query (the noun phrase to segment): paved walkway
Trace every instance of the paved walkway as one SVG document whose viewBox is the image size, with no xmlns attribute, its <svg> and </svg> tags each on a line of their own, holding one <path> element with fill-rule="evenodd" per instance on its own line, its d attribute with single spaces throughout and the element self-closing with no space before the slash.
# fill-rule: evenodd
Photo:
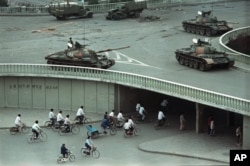
<svg viewBox="0 0 250 166">
<path fill-rule="evenodd" d="M 227 164 L 229 163 L 229 157 L 230 149 L 240 149 L 236 146 L 234 136 L 229 136 L 227 132 L 221 134 L 213 137 L 209 136 L 205 133 L 201 134 L 195 134 L 195 132 L 190 130 L 184 131 L 176 131 L 176 129 L 168 130 L 169 137 L 162 138 L 142 143 L 137 147 L 143 151 L 155 153 L 175 155 L 180 156 L 189 157 L 221 162 Z M 36 116 L 42 125 L 44 121 L 48 120 L 47 116 L 50 110 L 32 110 L 18 109 L 4 108 L 0 108 L 0 129 L 5 129 L 10 127 L 14 125 L 14 121 L 16 116 L 20 113 L 23 119 L 29 127 L 32 125 L 36 119 Z M 97 121 L 102 120 L 103 114 L 91 113 L 87 112 L 87 116 L 90 117 L 93 121 Z M 75 111 L 63 111 L 63 116 L 69 114 L 72 119 L 75 117 Z M 57 110 L 54 110 L 55 114 L 57 113 Z"/>
</svg>

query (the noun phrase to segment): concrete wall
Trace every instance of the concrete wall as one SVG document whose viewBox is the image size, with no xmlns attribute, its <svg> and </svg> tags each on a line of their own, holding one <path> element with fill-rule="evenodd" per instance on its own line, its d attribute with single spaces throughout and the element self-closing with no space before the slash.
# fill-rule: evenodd
<svg viewBox="0 0 250 166">
<path fill-rule="evenodd" d="M 103 112 L 108 111 L 114 109 L 114 86 L 115 85 L 101 82 L 88 81 L 65 79 L 42 78 L 20 77 L 0 77 L 0 107 L 26 108 L 37 109 L 50 109 L 50 108 L 66 110 L 75 110 L 81 105 L 85 105 L 86 111 L 91 112 Z"/>
<path fill-rule="evenodd" d="M 250 136 L 250 131 L 249 133 L 250 127 L 250 117 L 248 116 L 244 116 L 243 121 L 244 122 L 243 125 L 243 148 L 246 149 L 250 149 L 250 138 L 249 140 Z"/>
</svg>

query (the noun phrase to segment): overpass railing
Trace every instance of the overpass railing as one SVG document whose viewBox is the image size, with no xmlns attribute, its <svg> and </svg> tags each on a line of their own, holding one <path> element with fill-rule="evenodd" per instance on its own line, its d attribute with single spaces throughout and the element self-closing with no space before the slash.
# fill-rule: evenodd
<svg viewBox="0 0 250 166">
<path fill-rule="evenodd" d="M 0 64 L 0 76 L 12 76 L 17 77 L 21 76 L 40 77 L 46 77 L 66 79 L 77 79 L 97 81 L 105 82 L 123 85 L 152 91 L 180 98 L 199 103 L 215 107 L 234 112 L 245 115 L 250 116 L 250 100 L 240 98 L 202 89 L 173 82 L 146 76 L 135 74 L 123 72 L 91 68 L 77 67 L 64 66 L 54 65 L 32 64 Z"/>
</svg>

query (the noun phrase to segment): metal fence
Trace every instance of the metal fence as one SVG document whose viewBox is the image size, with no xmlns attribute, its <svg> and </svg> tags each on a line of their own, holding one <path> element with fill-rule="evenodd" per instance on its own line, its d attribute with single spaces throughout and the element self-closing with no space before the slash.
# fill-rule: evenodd
<svg viewBox="0 0 250 166">
<path fill-rule="evenodd" d="M 159 79 L 151 77 L 129 73 L 114 71 L 91 68 L 77 67 L 64 66 L 54 65 L 30 64 L 0 64 L 0 76 L 10 76 L 17 77 L 21 76 L 40 77 L 49 77 L 53 78 L 70 79 L 79 79 L 86 80 L 99 81 L 117 84 L 148 90 L 172 96 L 203 104 L 208 105 L 230 111 L 245 115 L 250 116 L 250 100 L 243 99 L 215 92 L 197 88 L 173 82 Z"/>
</svg>

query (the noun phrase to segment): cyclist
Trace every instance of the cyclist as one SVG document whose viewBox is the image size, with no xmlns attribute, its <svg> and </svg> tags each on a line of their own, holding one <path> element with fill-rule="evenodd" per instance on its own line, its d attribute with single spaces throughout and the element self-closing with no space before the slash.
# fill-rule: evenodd
<svg viewBox="0 0 250 166">
<path fill-rule="evenodd" d="M 21 118 L 21 114 L 18 114 L 15 120 L 15 125 L 18 129 L 18 132 L 21 132 L 21 128 L 22 128 L 24 123 L 22 122 Z"/>
<path fill-rule="evenodd" d="M 64 119 L 62 115 L 62 112 L 61 109 L 57 115 L 57 122 L 58 122 L 60 126 L 62 126 L 64 122 Z"/>
<path fill-rule="evenodd" d="M 126 119 L 124 125 L 123 126 L 126 134 L 130 133 L 130 126 L 131 126 L 129 122 L 128 123 L 128 119 Z"/>
<path fill-rule="evenodd" d="M 132 116 L 129 116 L 128 120 L 130 132 L 132 133 L 134 129 L 135 124 L 134 123 L 132 119 Z"/>
<path fill-rule="evenodd" d="M 112 124 L 113 124 L 117 123 L 115 121 L 115 110 L 112 110 L 109 115 L 109 119 Z"/>
<path fill-rule="evenodd" d="M 64 121 L 65 131 L 66 132 L 70 132 L 70 127 L 71 121 L 70 123 L 69 115 L 66 115 L 66 117 Z"/>
<path fill-rule="evenodd" d="M 81 106 L 78 110 L 76 114 L 76 119 L 79 119 L 79 124 L 83 124 L 84 114 L 84 109 L 83 111 L 84 107 L 85 106 Z"/>
<path fill-rule="evenodd" d="M 106 129 L 111 126 L 111 123 L 109 119 L 108 118 L 104 118 L 101 123 L 101 126 L 104 130 L 104 134 L 107 134 Z"/>
<path fill-rule="evenodd" d="M 118 126 L 121 126 L 124 119 L 122 112 L 123 111 L 120 111 L 117 116 Z"/>
<path fill-rule="evenodd" d="M 92 142 L 91 136 L 88 136 L 85 142 L 85 146 L 87 149 L 88 150 L 87 152 L 89 155 L 91 151 L 92 151 L 94 147 L 93 140 Z"/>
<path fill-rule="evenodd" d="M 41 129 L 39 125 L 38 124 L 38 120 L 36 120 L 32 127 L 32 132 L 36 134 L 35 139 L 37 139 L 39 135 Z"/>
<path fill-rule="evenodd" d="M 62 144 L 61 149 L 61 153 L 64 159 L 65 160 L 66 160 L 68 152 L 68 150 L 65 145 L 66 144 Z"/>
<path fill-rule="evenodd" d="M 56 115 L 55 117 L 53 110 L 54 112 L 53 108 L 51 108 L 49 114 L 49 119 L 51 120 L 52 124 L 50 125 L 54 126 L 56 119 Z"/>
</svg>

